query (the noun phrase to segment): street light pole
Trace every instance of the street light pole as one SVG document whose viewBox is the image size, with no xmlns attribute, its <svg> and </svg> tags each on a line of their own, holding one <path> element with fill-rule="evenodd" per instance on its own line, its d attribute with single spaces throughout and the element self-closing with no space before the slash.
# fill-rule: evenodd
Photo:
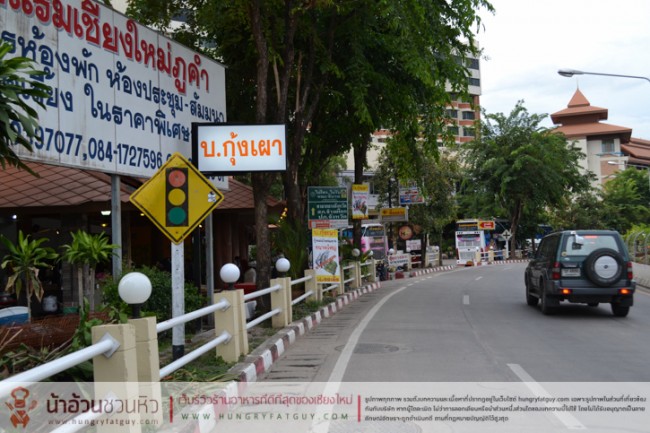
<svg viewBox="0 0 650 433">
<path fill-rule="evenodd" d="M 595 72 L 589 72 L 571 69 L 558 69 L 558 74 L 565 77 L 571 77 L 575 75 L 593 75 L 614 77 L 631 78 L 638 79 L 642 79 L 650 82 L 650 78 L 642 76 L 638 76 L 615 74 Z"/>
</svg>

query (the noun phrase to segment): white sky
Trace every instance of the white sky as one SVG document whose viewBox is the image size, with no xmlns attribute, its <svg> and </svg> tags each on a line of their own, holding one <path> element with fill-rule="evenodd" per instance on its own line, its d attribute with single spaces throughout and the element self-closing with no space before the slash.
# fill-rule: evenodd
<svg viewBox="0 0 650 433">
<path fill-rule="evenodd" d="M 650 140 L 650 82 L 640 79 L 620 78 L 584 75 L 568 78 L 557 75 L 557 70 L 565 68 L 586 71 L 650 77 L 650 0 L 489 0 L 496 10 L 494 15 L 482 11 L 483 28 L 477 35 L 484 57 L 481 61 L 481 75 L 482 85 L 481 106 L 489 113 L 510 113 L 518 100 L 524 100 L 524 105 L 531 114 L 550 114 L 565 108 L 578 86 L 591 105 L 609 109 L 608 119 L 602 122 L 632 128 L 632 136 Z M 542 125 L 551 127 L 550 116 Z"/>
</svg>

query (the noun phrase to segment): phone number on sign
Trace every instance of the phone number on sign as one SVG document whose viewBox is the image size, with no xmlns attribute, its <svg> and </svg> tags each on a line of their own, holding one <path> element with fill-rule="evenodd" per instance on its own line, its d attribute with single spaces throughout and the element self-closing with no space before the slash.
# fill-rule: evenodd
<svg viewBox="0 0 650 433">
<path fill-rule="evenodd" d="M 35 149 L 69 156 L 80 157 L 85 161 L 113 162 L 114 157 L 118 164 L 147 169 L 159 169 L 170 156 L 169 154 L 164 158 L 161 152 L 124 143 L 114 145 L 112 141 L 89 137 L 86 148 L 82 146 L 84 139 L 83 135 L 48 128 L 38 127 L 35 132 L 36 139 L 30 140 Z"/>
</svg>

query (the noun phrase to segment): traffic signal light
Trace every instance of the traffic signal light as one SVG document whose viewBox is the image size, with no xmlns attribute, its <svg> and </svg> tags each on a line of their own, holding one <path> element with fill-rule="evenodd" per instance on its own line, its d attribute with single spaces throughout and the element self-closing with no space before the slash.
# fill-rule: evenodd
<svg viewBox="0 0 650 433">
<path fill-rule="evenodd" d="M 166 169 L 166 225 L 169 227 L 184 227 L 189 225 L 188 218 L 188 168 L 174 167 Z"/>
</svg>

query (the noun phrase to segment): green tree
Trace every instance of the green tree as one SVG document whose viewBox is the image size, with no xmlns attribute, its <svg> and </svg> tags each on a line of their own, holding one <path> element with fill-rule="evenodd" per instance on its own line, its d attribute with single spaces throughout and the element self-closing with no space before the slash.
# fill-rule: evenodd
<svg viewBox="0 0 650 433">
<path fill-rule="evenodd" d="M 597 193 L 589 191 L 578 195 L 572 198 L 566 198 L 563 205 L 557 206 L 553 211 L 548 214 L 547 222 L 556 229 L 604 229 L 608 228 L 605 221 L 607 211 L 602 199 Z"/>
<path fill-rule="evenodd" d="M 593 174 L 581 172 L 579 163 L 585 156 L 575 145 L 567 142 L 564 136 L 540 126 L 546 115 L 529 114 L 523 105 L 523 101 L 519 101 L 508 117 L 501 113 L 493 114 L 484 114 L 479 138 L 463 146 L 463 154 L 467 169 L 466 182 L 476 185 L 478 189 L 504 209 L 511 225 L 512 239 L 511 249 L 515 250 L 516 234 L 519 225 L 526 217 L 526 211 L 531 215 L 537 215 L 543 209 L 562 205 L 567 197 L 589 190 Z"/>
<path fill-rule="evenodd" d="M 602 194 L 603 222 L 606 227 L 617 230 L 622 233 L 626 232 L 634 225 L 646 222 L 650 216 L 649 201 L 650 193 L 648 183 L 647 172 L 629 168 L 618 173 L 615 177 L 604 184 Z"/>
<path fill-rule="evenodd" d="M 81 230 L 71 233 L 73 242 L 62 246 L 63 251 L 62 258 L 68 262 L 76 266 L 77 272 L 79 304 L 80 309 L 83 309 L 84 303 L 84 298 L 88 299 L 90 312 L 95 312 L 95 279 L 96 265 L 109 261 L 118 245 L 110 244 L 106 235 L 104 232 L 94 235 Z"/>
<path fill-rule="evenodd" d="M 427 107 L 435 107 L 439 114 L 448 99 L 446 85 L 457 91 L 467 87 L 467 72 L 455 57 L 474 50 L 474 26 L 480 22 L 476 9 L 481 6 L 492 8 L 485 0 L 375 2 L 370 0 L 317 2 L 241 0 L 231 2 L 194 0 L 163 2 L 148 0 L 133 0 L 128 10 L 142 20 L 167 28 L 171 17 L 183 11 L 189 24 L 176 32 L 176 38 L 200 49 L 207 47 L 198 40 L 215 42 L 213 52 L 228 68 L 229 118 L 248 123 L 287 123 L 287 170 L 283 175 L 290 220 L 304 221 L 304 185 L 300 181 L 300 169 L 314 162 L 303 157 L 315 144 L 337 156 L 354 144 L 362 155 L 370 133 L 384 122 L 407 137 L 406 130 L 419 124 L 421 116 L 436 120 L 440 116 L 427 116 Z M 269 241 L 265 200 L 275 175 L 267 173 L 257 173 L 252 176 L 254 190 L 260 285 L 268 281 Z M 338 132 L 336 139 L 307 140 L 318 131 Z"/>
<path fill-rule="evenodd" d="M 42 284 L 38 277 L 40 268 L 52 269 L 52 263 L 59 257 L 54 249 L 42 245 L 50 240 L 46 238 L 32 239 L 19 230 L 17 244 L 12 242 L 4 236 L 0 234 L 0 240 L 9 251 L 4 257 L 0 266 L 2 269 L 9 268 L 13 273 L 9 276 L 5 290 L 9 292 L 15 291 L 16 295 L 19 296 L 24 286 L 26 292 L 27 306 L 31 318 L 31 299 L 34 295 L 40 302 L 44 292 Z"/>
<path fill-rule="evenodd" d="M 38 77 L 43 77 L 46 73 L 34 69 L 32 60 L 24 57 L 7 58 L 13 50 L 13 46 L 8 43 L 0 43 L 0 165 L 4 170 L 7 165 L 26 170 L 35 175 L 33 171 L 22 162 L 13 148 L 15 144 L 33 152 L 32 142 L 40 140 L 36 132 L 38 124 L 38 112 L 26 101 L 30 99 L 41 107 L 45 108 L 43 101 L 49 97 L 51 90 L 49 86 L 38 80 Z"/>
</svg>

